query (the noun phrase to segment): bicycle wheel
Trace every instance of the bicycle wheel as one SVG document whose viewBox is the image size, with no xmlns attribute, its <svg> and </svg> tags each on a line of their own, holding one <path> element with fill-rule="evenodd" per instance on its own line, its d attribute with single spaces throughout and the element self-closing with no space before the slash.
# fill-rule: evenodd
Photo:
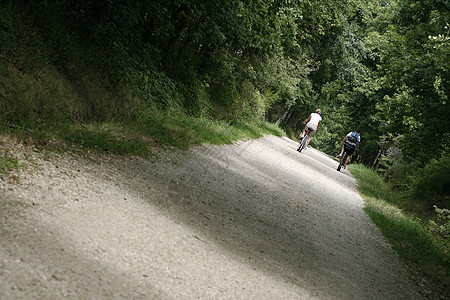
<svg viewBox="0 0 450 300">
<path fill-rule="evenodd" d="M 299 147 L 298 145 L 297 151 L 301 151 L 302 147 L 302 143 L 304 139 L 303 137 L 299 143 Z"/>
<path fill-rule="evenodd" d="M 340 158 L 339 164 L 337 168 L 337 171 L 340 171 L 341 167 L 345 165 L 345 161 L 347 156 L 347 154 L 344 150 L 344 152 L 341 159 Z"/>
<path fill-rule="evenodd" d="M 309 140 L 309 135 L 306 134 L 303 138 L 299 145 L 298 149 L 296 150 L 299 152 L 301 152 L 305 147 L 307 143 L 308 138 Z"/>
</svg>

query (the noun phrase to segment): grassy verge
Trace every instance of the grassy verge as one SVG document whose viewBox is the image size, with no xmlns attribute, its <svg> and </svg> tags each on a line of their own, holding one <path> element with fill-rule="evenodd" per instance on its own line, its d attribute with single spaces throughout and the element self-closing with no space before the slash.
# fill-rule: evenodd
<svg viewBox="0 0 450 300">
<path fill-rule="evenodd" d="M 228 144 L 240 139 L 251 138 L 258 138 L 265 134 L 271 134 L 283 137 L 284 133 L 277 126 L 269 123 L 252 124 L 243 122 L 231 122 L 212 120 L 204 118 L 196 118 L 180 114 L 174 115 L 166 115 L 151 116 L 146 120 L 121 123 L 107 122 L 86 124 L 69 121 L 54 122 L 26 128 L 11 126 L 0 126 L 0 134 L 11 136 L 20 141 L 26 141 L 42 149 L 61 152 L 68 151 L 99 151 L 122 155 L 133 155 L 148 157 L 153 155 L 152 150 L 156 148 L 173 147 L 181 149 L 186 149 L 193 145 L 198 145 L 203 143 L 216 144 Z M 0 156 L 0 172 L 5 173 L 19 163 L 6 156 Z"/>
<path fill-rule="evenodd" d="M 433 293 L 439 296 L 448 296 L 450 293 L 450 270 L 449 241 L 433 235 L 424 224 L 411 217 L 402 210 L 397 207 L 402 200 L 380 177 L 371 170 L 361 165 L 352 165 L 348 169 L 358 181 L 358 188 L 365 201 L 365 211 L 388 239 L 394 248 L 415 274 L 429 282 Z"/>
</svg>

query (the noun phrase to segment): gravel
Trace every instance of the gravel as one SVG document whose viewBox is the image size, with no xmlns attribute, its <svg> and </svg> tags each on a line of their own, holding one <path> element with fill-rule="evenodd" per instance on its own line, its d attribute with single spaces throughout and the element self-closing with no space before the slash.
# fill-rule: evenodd
<svg viewBox="0 0 450 300">
<path fill-rule="evenodd" d="M 300 154 L 296 150 L 297 144 L 286 138 L 266 136 L 256 140 L 241 141 L 231 145 L 219 146 L 203 145 L 184 151 L 171 149 L 161 152 L 158 158 L 121 157 L 108 154 L 77 155 L 68 153 L 45 156 L 21 143 L 17 145 L 32 163 L 25 171 L 0 182 L 0 299 L 284 299 L 423 299 L 398 256 L 362 209 L 364 204 L 356 189 L 356 182 L 347 170 L 336 171 L 337 161 L 310 147 Z"/>
</svg>

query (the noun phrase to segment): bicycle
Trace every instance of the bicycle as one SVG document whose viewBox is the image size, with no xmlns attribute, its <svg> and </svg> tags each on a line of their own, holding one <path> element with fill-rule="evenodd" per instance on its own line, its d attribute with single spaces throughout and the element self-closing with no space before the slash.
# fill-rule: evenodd
<svg viewBox="0 0 450 300">
<path fill-rule="evenodd" d="M 308 127 L 305 134 L 306 135 L 302 137 L 298 148 L 297 149 L 298 152 L 300 152 L 304 149 L 305 149 L 308 142 L 311 138 L 311 136 L 309 135 L 313 130 L 309 128 Z"/>
<path fill-rule="evenodd" d="M 344 151 L 342 156 L 339 162 L 339 164 L 337 168 L 337 171 L 340 171 L 342 166 L 344 166 L 345 169 L 345 163 L 347 159 L 348 155 L 347 151 L 351 148 L 348 148 L 350 147 L 344 146 Z"/>
</svg>

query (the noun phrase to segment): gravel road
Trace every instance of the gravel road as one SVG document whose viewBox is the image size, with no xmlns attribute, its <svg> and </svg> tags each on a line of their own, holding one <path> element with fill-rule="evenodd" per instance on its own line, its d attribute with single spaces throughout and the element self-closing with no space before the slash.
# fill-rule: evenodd
<svg viewBox="0 0 450 300">
<path fill-rule="evenodd" d="M 422 299 L 417 286 L 411 281 L 405 267 L 377 228 L 362 210 L 364 203 L 357 192 L 355 179 L 346 170 L 336 172 L 337 162 L 311 147 L 302 153 L 296 152 L 296 143 L 286 138 L 267 136 L 224 146 L 203 145 L 186 151 L 163 151 L 158 158 L 147 159 L 94 154 L 87 156 L 68 154 L 45 157 L 22 145 L 16 145 L 33 164 L 19 175 L 0 182 L 0 299 L 339 299 Z"/>
</svg>

